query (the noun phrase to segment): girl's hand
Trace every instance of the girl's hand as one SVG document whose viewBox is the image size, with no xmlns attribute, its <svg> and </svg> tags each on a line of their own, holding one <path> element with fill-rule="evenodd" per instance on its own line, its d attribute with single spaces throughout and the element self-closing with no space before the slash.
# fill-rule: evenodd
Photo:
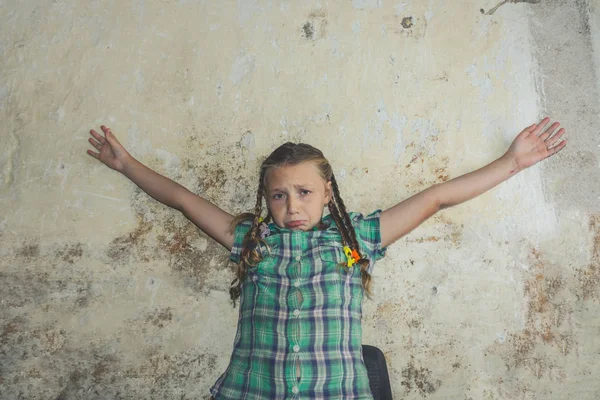
<svg viewBox="0 0 600 400">
<path fill-rule="evenodd" d="M 550 127 L 540 134 L 551 118 L 546 117 L 538 124 L 534 124 L 526 128 L 516 137 L 504 156 L 510 158 L 516 170 L 510 172 L 516 173 L 537 163 L 540 161 L 553 155 L 562 149 L 566 144 L 566 139 L 559 142 L 559 140 L 565 132 L 564 127 L 556 131 L 560 124 L 555 121 Z"/>
<path fill-rule="evenodd" d="M 87 153 L 91 156 L 99 160 L 109 167 L 119 172 L 123 172 L 125 166 L 128 160 L 131 156 L 119 142 L 113 134 L 111 130 L 104 125 L 100 126 L 105 135 L 104 137 L 92 129 L 89 133 L 94 137 L 87 140 L 100 152 L 98 153 L 88 150 Z"/>
</svg>

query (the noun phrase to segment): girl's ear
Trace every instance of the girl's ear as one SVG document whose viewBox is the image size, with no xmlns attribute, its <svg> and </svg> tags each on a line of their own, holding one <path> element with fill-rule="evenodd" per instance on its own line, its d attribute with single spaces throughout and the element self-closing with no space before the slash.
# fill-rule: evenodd
<svg viewBox="0 0 600 400">
<path fill-rule="evenodd" d="M 332 185 L 331 181 L 328 181 L 326 184 L 325 197 L 324 201 L 326 206 L 331 200 L 332 198 L 333 189 L 332 191 Z"/>
</svg>

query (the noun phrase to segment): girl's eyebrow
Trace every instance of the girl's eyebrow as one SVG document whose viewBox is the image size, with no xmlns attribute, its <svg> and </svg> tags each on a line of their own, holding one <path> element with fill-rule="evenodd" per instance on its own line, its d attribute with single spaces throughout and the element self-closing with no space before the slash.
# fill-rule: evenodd
<svg viewBox="0 0 600 400">
<path fill-rule="evenodd" d="M 314 186 L 313 185 L 312 183 L 307 183 L 305 184 L 299 184 L 293 185 L 296 189 L 305 188 L 310 189 Z M 270 189 L 269 192 L 278 192 L 276 191 L 284 192 L 287 190 L 285 189 L 277 187 Z"/>
</svg>

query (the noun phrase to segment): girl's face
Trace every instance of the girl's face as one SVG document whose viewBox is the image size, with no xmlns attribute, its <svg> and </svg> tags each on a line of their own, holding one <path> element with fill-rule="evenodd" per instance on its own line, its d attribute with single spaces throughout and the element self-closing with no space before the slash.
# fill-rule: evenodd
<svg viewBox="0 0 600 400">
<path fill-rule="evenodd" d="M 266 194 L 267 204 L 274 222 L 279 227 L 306 231 L 311 229 L 319 223 L 322 217 L 324 206 L 331 200 L 331 182 L 326 182 L 322 177 L 316 165 L 311 162 L 305 162 L 298 164 L 273 168 L 266 172 Z"/>
</svg>

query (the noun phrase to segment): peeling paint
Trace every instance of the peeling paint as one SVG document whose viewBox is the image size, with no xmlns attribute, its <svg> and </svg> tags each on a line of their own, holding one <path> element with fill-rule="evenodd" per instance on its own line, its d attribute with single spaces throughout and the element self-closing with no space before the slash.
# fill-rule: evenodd
<svg viewBox="0 0 600 400">
<path fill-rule="evenodd" d="M 251 76 L 253 71 L 255 67 L 255 56 L 250 54 L 242 54 L 237 57 L 232 66 L 230 76 L 229 78 L 233 85 L 240 85 L 244 81 Z"/>
<path fill-rule="evenodd" d="M 370 9 L 381 8 L 383 4 L 383 0 L 352 0 L 352 6 L 356 9 Z"/>
</svg>

